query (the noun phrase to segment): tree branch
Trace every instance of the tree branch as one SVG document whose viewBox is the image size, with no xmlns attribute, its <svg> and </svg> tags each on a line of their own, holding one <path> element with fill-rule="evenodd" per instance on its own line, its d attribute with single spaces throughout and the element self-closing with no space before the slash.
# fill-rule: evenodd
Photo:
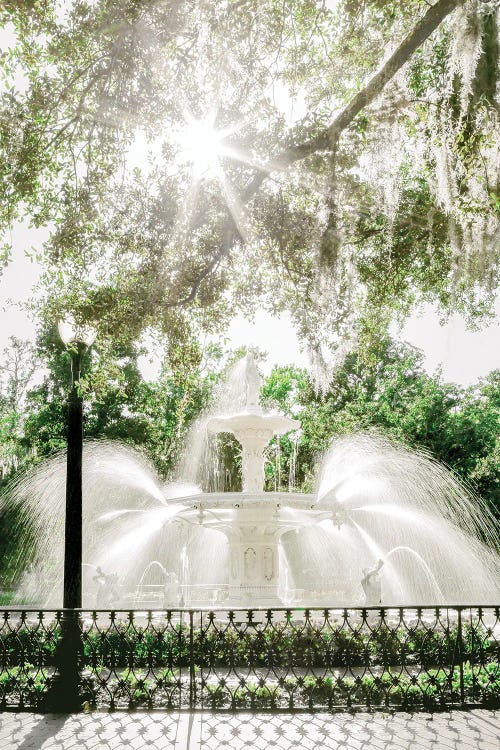
<svg viewBox="0 0 500 750">
<path fill-rule="evenodd" d="M 285 169 L 291 164 L 319 151 L 335 151 L 341 133 L 348 128 L 358 114 L 380 94 L 386 85 L 409 59 L 414 52 L 424 43 L 446 17 L 461 4 L 464 0 L 438 0 L 425 14 L 380 69 L 353 98 L 326 128 L 321 131 L 312 139 L 290 147 L 271 160 L 267 166 L 259 170 L 243 192 L 241 198 L 242 203 L 248 203 L 271 173 L 279 169 Z M 229 254 L 232 246 L 238 235 L 234 233 L 232 237 L 227 238 L 221 250 L 202 270 L 193 285 L 187 297 L 166 304 L 170 306 L 193 303 L 201 284 L 210 274 L 222 259 Z"/>
<path fill-rule="evenodd" d="M 323 129 L 310 140 L 297 144 L 286 149 L 255 175 L 243 193 L 242 200 L 247 203 L 257 191 L 270 173 L 278 169 L 284 169 L 294 162 L 299 161 L 319 151 L 333 151 L 341 134 L 352 123 L 356 116 L 380 94 L 388 83 L 409 59 L 414 52 L 422 45 L 448 15 L 461 4 L 464 0 L 438 0 L 425 14 L 384 64 L 369 80 L 327 127 Z"/>
<path fill-rule="evenodd" d="M 192 282 L 189 292 L 185 295 L 162 303 L 164 307 L 170 308 L 187 305 L 193 302 L 196 298 L 203 281 L 214 271 L 215 271 L 224 258 L 228 256 L 236 241 L 241 238 L 231 216 L 230 223 L 226 231 L 225 241 L 217 252 L 212 257 L 203 268 L 201 268 L 196 277 Z"/>
</svg>

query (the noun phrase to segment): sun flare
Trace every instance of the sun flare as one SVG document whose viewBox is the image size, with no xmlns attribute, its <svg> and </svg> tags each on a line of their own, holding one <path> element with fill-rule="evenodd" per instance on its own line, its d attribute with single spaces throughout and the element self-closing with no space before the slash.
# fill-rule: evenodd
<svg viewBox="0 0 500 750">
<path fill-rule="evenodd" d="M 214 127 L 215 121 L 215 113 L 210 113 L 199 121 L 191 116 L 186 116 L 186 126 L 179 138 L 179 145 L 184 160 L 191 164 L 194 174 L 198 178 L 217 175 L 220 167 L 219 158 L 224 153 L 223 134 Z"/>
</svg>

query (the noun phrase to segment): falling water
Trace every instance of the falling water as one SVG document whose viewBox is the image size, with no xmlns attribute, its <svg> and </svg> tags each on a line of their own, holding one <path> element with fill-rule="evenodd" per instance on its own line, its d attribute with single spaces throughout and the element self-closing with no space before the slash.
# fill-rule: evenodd
<svg viewBox="0 0 500 750">
<path fill-rule="evenodd" d="M 385 558 L 385 564 L 390 559 L 393 554 L 402 552 L 410 555 L 416 559 L 418 565 L 426 576 L 433 587 L 435 594 L 439 601 L 444 601 L 444 596 L 435 577 L 425 560 L 412 548 L 404 546 L 400 546 L 394 548 L 388 552 Z"/>
<path fill-rule="evenodd" d="M 153 560 L 145 568 L 138 582 L 133 603 L 136 607 L 144 604 L 160 606 L 164 605 L 165 592 L 165 588 L 170 579 L 173 574 L 169 573 L 161 562 L 157 560 Z"/>
<path fill-rule="evenodd" d="M 277 491 L 279 492 L 281 488 L 281 444 L 279 435 L 276 438 L 276 447 L 275 464 L 275 468 L 277 487 Z"/>
<path fill-rule="evenodd" d="M 180 557 L 181 582 L 182 600 L 183 604 L 187 604 L 188 596 L 189 568 L 189 559 L 186 546 L 183 546 Z"/>
<path fill-rule="evenodd" d="M 167 569 L 179 575 L 179 561 L 185 524 L 176 519 L 184 506 L 176 499 L 192 495 L 198 489 L 185 483 L 162 485 L 152 465 L 138 452 L 126 446 L 106 441 L 93 441 L 84 443 L 83 464 L 83 606 L 94 606 L 98 589 L 95 573 L 98 566 L 107 575 L 116 574 L 118 581 L 117 590 L 121 604 L 132 606 L 137 583 L 151 561 L 157 559 Z M 2 507 L 16 508 L 16 527 L 12 532 L 21 539 L 17 552 L 18 581 L 17 601 L 40 606 L 62 606 L 62 584 L 66 456 L 60 453 L 29 472 L 1 495 Z M 222 536 L 211 529 L 197 528 L 192 531 L 193 545 L 211 549 L 207 556 L 212 570 L 205 576 L 204 563 L 199 558 L 192 574 L 203 580 L 222 579 L 226 553 Z"/>
<path fill-rule="evenodd" d="M 289 462 L 289 467 L 288 488 L 289 492 L 294 492 L 296 485 L 297 461 L 298 449 L 298 445 L 300 438 L 300 431 L 296 431 L 290 435 L 290 439 L 292 446 L 292 450 Z"/>
<path fill-rule="evenodd" d="M 334 442 L 323 464 L 319 485 L 318 504 L 334 505 L 340 511 L 346 528 L 354 527 L 361 540 L 349 557 L 359 570 L 402 550 L 384 569 L 386 600 L 413 602 L 492 602 L 499 596 L 499 557 L 495 550 L 498 543 L 495 519 L 484 503 L 470 494 L 447 469 L 423 451 L 411 451 L 377 434 L 360 434 L 339 439 Z"/>
<path fill-rule="evenodd" d="M 210 417 L 228 414 L 244 410 L 246 402 L 245 375 L 246 367 L 246 358 L 241 358 L 229 370 L 226 376 L 216 389 L 210 405 L 199 417 L 191 429 L 186 443 L 186 447 L 178 467 L 177 479 L 195 484 L 209 490 L 223 491 L 225 483 L 231 479 L 225 476 L 225 468 L 221 460 L 220 454 L 217 450 L 219 439 L 215 436 L 209 436 L 207 430 L 207 423 Z"/>
</svg>

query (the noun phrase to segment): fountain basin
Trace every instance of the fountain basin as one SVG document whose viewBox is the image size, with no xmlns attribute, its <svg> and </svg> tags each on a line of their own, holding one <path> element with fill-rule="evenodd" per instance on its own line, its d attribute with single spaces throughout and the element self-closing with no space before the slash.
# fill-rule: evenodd
<svg viewBox="0 0 500 750">
<path fill-rule="evenodd" d="M 231 606 L 262 606 L 267 607 L 280 606 L 284 603 L 279 593 L 280 581 L 280 538 L 286 533 L 331 518 L 332 511 L 316 505 L 315 496 L 311 494 L 273 492 L 269 493 L 206 493 L 177 499 L 183 506 L 177 517 L 191 523 L 196 523 L 222 532 L 228 541 L 229 549 L 229 575 L 228 598 Z"/>
</svg>

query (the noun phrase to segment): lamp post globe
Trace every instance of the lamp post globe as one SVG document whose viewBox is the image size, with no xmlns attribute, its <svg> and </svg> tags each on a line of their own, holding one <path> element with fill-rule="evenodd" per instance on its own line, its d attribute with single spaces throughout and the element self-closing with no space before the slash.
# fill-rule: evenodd
<svg viewBox="0 0 500 750">
<path fill-rule="evenodd" d="M 58 321 L 58 329 L 59 335 L 63 343 L 67 346 L 71 344 L 81 344 L 88 348 L 95 342 L 96 332 L 94 328 L 86 324 L 81 325 L 77 324 L 72 316 L 69 316 Z"/>
</svg>

